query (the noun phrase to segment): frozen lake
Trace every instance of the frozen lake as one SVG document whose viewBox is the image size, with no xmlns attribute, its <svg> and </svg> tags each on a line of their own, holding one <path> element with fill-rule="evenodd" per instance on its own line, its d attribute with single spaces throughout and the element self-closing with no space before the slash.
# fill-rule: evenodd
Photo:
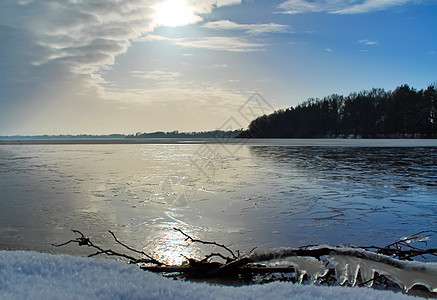
<svg viewBox="0 0 437 300">
<path fill-rule="evenodd" d="M 244 144 L 204 143 L 185 141 L 138 144 L 82 144 L 0 145 L 0 249 L 23 249 L 84 255 L 90 250 L 76 247 L 53 248 L 50 244 L 66 241 L 74 237 L 69 229 L 77 229 L 92 237 L 93 241 L 116 249 L 107 230 L 113 230 L 119 239 L 136 248 L 142 249 L 168 262 L 179 263 L 187 256 L 199 256 L 211 250 L 198 245 L 189 245 L 181 234 L 172 229 L 176 227 L 199 239 L 214 240 L 244 252 L 256 246 L 258 251 L 281 247 L 296 247 L 309 244 L 347 244 L 384 246 L 399 238 L 424 230 L 437 230 L 437 140 L 254 140 Z M 437 237 L 429 242 L 427 246 L 437 248 Z"/>
</svg>

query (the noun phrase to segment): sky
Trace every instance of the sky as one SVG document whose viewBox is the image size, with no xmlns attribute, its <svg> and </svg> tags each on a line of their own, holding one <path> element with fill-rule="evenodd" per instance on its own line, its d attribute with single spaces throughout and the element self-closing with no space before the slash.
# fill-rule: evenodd
<svg viewBox="0 0 437 300">
<path fill-rule="evenodd" d="M 377 88 L 392 90 L 404 83 L 421 90 L 437 81 L 437 0 L 429 0 L 161 0 L 1 0 L 0 8 L 0 135 L 75 134 L 101 134 L 164 131 L 196 131 L 222 129 L 230 118 L 237 120 L 232 127 L 246 127 L 249 122 L 238 113 L 255 91 L 265 99 L 264 107 L 276 109 L 294 106 L 310 98 L 323 97 L 334 93 L 346 95 L 352 92 Z"/>
</svg>

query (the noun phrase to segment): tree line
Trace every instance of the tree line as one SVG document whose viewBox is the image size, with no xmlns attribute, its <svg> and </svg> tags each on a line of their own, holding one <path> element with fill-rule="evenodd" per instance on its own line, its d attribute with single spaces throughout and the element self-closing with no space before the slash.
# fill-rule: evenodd
<svg viewBox="0 0 437 300">
<path fill-rule="evenodd" d="M 217 130 L 194 132 L 180 132 L 176 130 L 169 132 L 159 131 L 148 133 L 142 132 L 138 132 L 135 134 L 119 134 L 97 135 L 84 134 L 72 135 L 68 134 L 52 135 L 26 135 L 0 136 L 0 140 L 81 140 L 104 139 L 115 139 L 148 138 L 190 138 L 197 139 L 208 138 L 220 140 L 234 138 L 243 132 L 243 129 L 238 129 L 229 131 Z"/>
<path fill-rule="evenodd" d="M 374 88 L 369 91 L 354 92 L 346 96 L 335 94 L 320 99 L 311 98 L 295 107 L 278 110 L 271 114 L 258 117 L 250 123 L 247 130 L 241 133 L 238 137 L 261 138 L 378 138 L 437 138 L 437 84 L 433 84 L 424 90 L 417 90 L 406 85 L 401 85 L 393 91 L 386 91 L 380 88 Z"/>
<path fill-rule="evenodd" d="M 211 138 L 220 139 L 229 138 L 233 138 L 241 134 L 243 131 L 241 128 L 236 130 L 232 130 L 228 131 L 218 130 L 205 131 L 195 132 L 180 132 L 176 130 L 175 131 L 167 132 L 160 131 L 149 133 L 138 132 L 134 135 L 129 135 L 125 138 Z"/>
</svg>

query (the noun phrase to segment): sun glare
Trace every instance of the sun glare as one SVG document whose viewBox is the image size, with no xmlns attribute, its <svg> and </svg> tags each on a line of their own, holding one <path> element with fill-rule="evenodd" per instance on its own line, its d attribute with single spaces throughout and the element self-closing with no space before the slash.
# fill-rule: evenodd
<svg viewBox="0 0 437 300">
<path fill-rule="evenodd" d="M 185 0 L 167 0 L 162 3 L 158 4 L 154 8 L 156 13 L 155 16 L 155 21 L 156 25 L 161 26 L 180 26 L 194 23 L 199 22 L 200 18 L 195 12 L 192 7 L 186 4 Z"/>
</svg>

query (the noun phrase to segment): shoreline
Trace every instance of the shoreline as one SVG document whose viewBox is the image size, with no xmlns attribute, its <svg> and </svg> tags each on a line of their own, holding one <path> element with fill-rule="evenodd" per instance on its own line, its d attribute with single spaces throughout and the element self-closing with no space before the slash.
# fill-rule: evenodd
<svg viewBox="0 0 437 300">
<path fill-rule="evenodd" d="M 0 139 L 0 146 L 3 145 L 98 145 L 149 144 L 196 144 L 200 145 L 205 144 L 223 144 L 232 145 L 267 146 L 271 145 L 278 146 L 318 146 L 373 147 L 437 147 L 437 139 L 349 139 L 321 138 L 317 139 L 309 138 L 299 139 L 295 138 L 287 139 L 275 139 L 271 138 L 259 139 L 247 138 L 249 139 L 239 138 L 226 139 L 204 138 L 138 138 L 112 139 L 99 138 L 95 139 L 4 139 Z"/>
</svg>

